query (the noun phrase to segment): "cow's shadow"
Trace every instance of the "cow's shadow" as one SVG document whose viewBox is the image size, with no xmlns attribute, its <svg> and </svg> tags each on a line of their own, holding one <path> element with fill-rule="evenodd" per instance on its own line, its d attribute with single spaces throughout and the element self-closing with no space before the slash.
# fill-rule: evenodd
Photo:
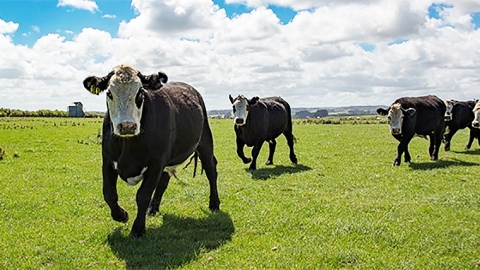
<svg viewBox="0 0 480 270">
<path fill-rule="evenodd" d="M 475 155 L 480 155 L 480 149 L 476 149 L 472 150 L 467 150 L 459 151 L 451 150 L 451 152 L 458 153 L 458 154 Z"/>
<path fill-rule="evenodd" d="M 415 170 L 427 170 L 439 168 L 445 168 L 455 166 L 479 166 L 480 164 L 476 163 L 468 162 L 456 159 L 450 159 L 446 160 L 442 160 L 425 162 L 415 163 L 409 163 L 409 167 Z"/>
<path fill-rule="evenodd" d="M 251 170 L 247 169 L 245 170 L 251 174 L 253 179 L 264 180 L 266 180 L 272 177 L 272 176 L 276 176 L 284 174 L 289 174 L 296 173 L 313 169 L 309 167 L 304 165 L 297 164 L 297 165 L 286 166 L 280 165 L 268 165 L 271 167 L 260 168 L 255 170 Z"/>
<path fill-rule="evenodd" d="M 141 239 L 135 239 L 122 233 L 122 228 L 118 228 L 108 236 L 107 241 L 115 255 L 120 259 L 124 261 L 128 269 L 158 269 L 177 268 L 190 262 L 199 259 L 202 252 L 216 249 L 230 241 L 235 230 L 234 225 L 229 215 L 225 212 L 217 211 L 219 212 L 209 213 L 208 217 L 199 219 L 184 217 L 168 214 L 163 214 L 163 224 L 158 227 L 147 227 L 146 235 Z"/>
</svg>

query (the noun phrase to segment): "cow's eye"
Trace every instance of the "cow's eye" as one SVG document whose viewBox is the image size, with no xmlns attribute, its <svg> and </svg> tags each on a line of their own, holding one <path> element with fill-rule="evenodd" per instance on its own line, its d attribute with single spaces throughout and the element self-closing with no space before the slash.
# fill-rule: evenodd
<svg viewBox="0 0 480 270">
<path fill-rule="evenodd" d="M 135 101 L 137 108 L 140 108 L 142 106 L 144 98 L 144 89 L 142 88 L 140 88 L 137 93 L 136 98 L 135 96 Z"/>
<path fill-rule="evenodd" d="M 107 98 L 108 97 L 111 101 L 113 98 L 113 96 L 110 91 L 106 91 Z"/>
</svg>

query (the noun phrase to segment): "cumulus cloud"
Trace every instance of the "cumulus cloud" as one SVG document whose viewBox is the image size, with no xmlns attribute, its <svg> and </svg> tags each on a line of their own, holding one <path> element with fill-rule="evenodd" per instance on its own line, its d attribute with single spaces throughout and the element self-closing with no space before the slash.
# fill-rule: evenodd
<svg viewBox="0 0 480 270">
<path fill-rule="evenodd" d="M 293 107 L 319 107 L 353 105 L 386 104 L 401 96 L 414 96 L 435 94 L 442 98 L 467 99 L 478 98 L 480 63 L 480 30 L 473 24 L 472 14 L 480 11 L 479 1 L 434 2 L 430 0 L 411 0 L 401 1 L 379 0 L 364 1 L 356 0 L 330 1 L 304 0 L 226 0 L 231 4 L 246 4 L 252 10 L 229 18 L 224 10 L 209 0 L 132 0 L 132 6 L 138 13 L 132 20 L 120 22 L 118 33 L 109 33 L 99 29 L 85 28 L 71 39 L 56 33 L 45 34 L 30 47 L 14 44 L 9 36 L 18 29 L 18 24 L 0 20 L 0 49 L 3 55 L 0 59 L 0 107 L 39 109 L 50 105 L 63 110 L 70 102 L 81 100 L 88 110 L 105 110 L 105 97 L 92 95 L 82 88 L 81 82 L 88 75 L 104 76 L 115 66 L 121 63 L 133 65 L 145 74 L 162 71 L 167 73 L 171 81 L 184 81 L 196 87 L 204 96 L 208 109 L 225 109 L 230 107 L 227 95 L 265 96 L 280 95 L 289 101 Z M 290 22 L 283 24 L 268 5 L 289 7 L 298 11 Z M 434 3 L 441 6 L 436 17 L 429 16 L 429 9 Z M 33 96 L 36 102 L 18 101 L 18 92 L 24 97 Z M 39 93 L 44 93 L 50 98 L 41 102 Z M 364 44 L 368 44 L 370 49 L 366 50 Z"/>
<path fill-rule="evenodd" d="M 99 9 L 95 1 L 91 0 L 59 0 L 57 6 L 62 7 L 70 7 L 78 9 L 83 9 L 92 12 L 92 13 Z"/>
<path fill-rule="evenodd" d="M 12 22 L 11 21 L 7 22 L 3 20 L 0 19 L 0 35 L 3 34 L 10 34 L 16 32 L 20 24 Z"/>
</svg>

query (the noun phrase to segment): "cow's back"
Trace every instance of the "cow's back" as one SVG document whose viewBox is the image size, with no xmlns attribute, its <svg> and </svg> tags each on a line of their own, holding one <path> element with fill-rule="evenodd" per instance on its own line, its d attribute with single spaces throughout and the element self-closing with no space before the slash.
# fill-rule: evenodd
<svg viewBox="0 0 480 270">
<path fill-rule="evenodd" d="M 454 125 L 456 128 L 461 129 L 471 126 L 471 124 L 474 119 L 473 109 L 475 105 L 475 101 L 459 101 L 457 102 L 456 102 L 452 109 L 452 120 L 446 122 L 446 125 Z"/>
<path fill-rule="evenodd" d="M 271 97 L 260 99 L 260 101 L 266 104 L 268 113 L 268 119 L 267 123 L 268 129 L 266 137 L 266 140 L 270 140 L 274 139 L 283 133 L 285 130 L 289 121 L 291 122 L 290 106 L 286 101 L 279 97 Z"/>
<path fill-rule="evenodd" d="M 153 151 L 161 149 L 170 156 L 166 157 L 171 161 L 167 165 L 173 165 L 180 164 L 192 154 L 197 147 L 203 132 L 205 123 L 207 125 L 207 116 L 204 102 L 200 94 L 194 88 L 187 84 L 178 82 L 172 82 L 164 85 L 161 89 L 154 91 L 150 91 L 145 107 L 142 121 L 145 128 L 145 134 L 149 134 L 148 140 L 153 140 L 157 148 L 151 149 Z"/>
<path fill-rule="evenodd" d="M 443 128 L 444 124 L 444 116 L 446 109 L 445 103 L 437 97 L 432 95 L 427 96 L 419 97 L 406 97 L 398 99 L 393 103 L 400 103 L 403 109 L 414 108 L 416 111 L 415 115 L 412 119 L 404 118 L 404 125 L 403 129 L 408 130 L 414 131 L 414 133 L 421 135 L 428 135 L 432 133 L 435 129 Z"/>
</svg>

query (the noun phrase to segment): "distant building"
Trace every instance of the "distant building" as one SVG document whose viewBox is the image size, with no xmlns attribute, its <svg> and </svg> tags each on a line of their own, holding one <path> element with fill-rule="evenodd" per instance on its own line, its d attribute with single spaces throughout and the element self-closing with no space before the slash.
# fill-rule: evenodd
<svg viewBox="0 0 480 270">
<path fill-rule="evenodd" d="M 85 115 L 84 111 L 83 110 L 83 104 L 80 102 L 73 102 L 74 105 L 68 107 L 68 117 L 84 117 Z"/>
</svg>

